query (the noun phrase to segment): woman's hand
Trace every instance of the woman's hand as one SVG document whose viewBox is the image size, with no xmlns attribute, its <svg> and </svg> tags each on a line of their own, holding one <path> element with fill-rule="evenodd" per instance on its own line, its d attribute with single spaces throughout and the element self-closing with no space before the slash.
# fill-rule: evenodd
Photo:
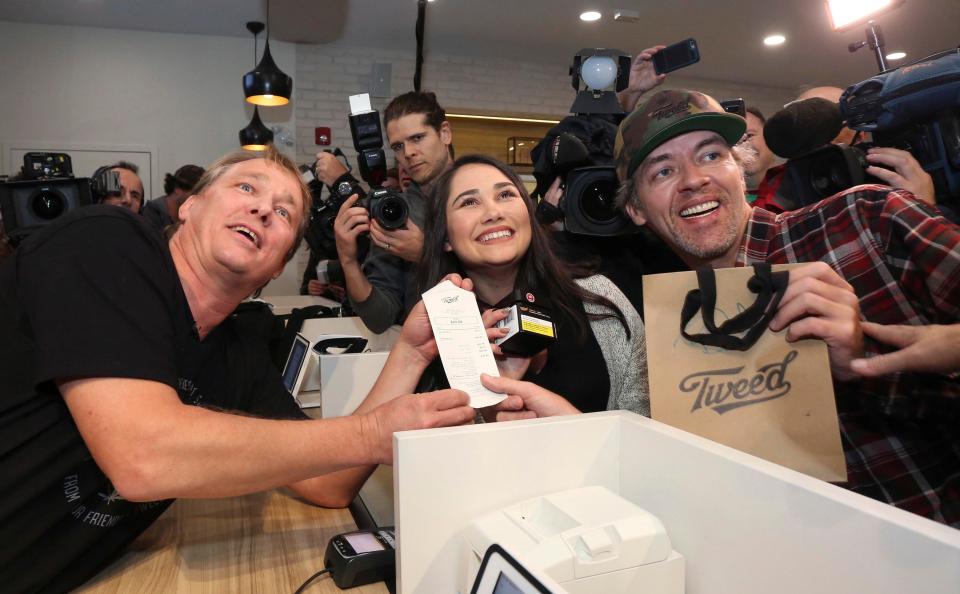
<svg viewBox="0 0 960 594">
<path fill-rule="evenodd" d="M 439 354 L 426 308 L 421 299 L 413 308 L 404 323 L 396 346 L 410 349 L 423 359 L 424 364 L 430 364 Z M 492 327 L 495 323 L 504 318 L 505 314 L 488 313 L 482 316 L 489 341 L 502 337 L 506 333 L 506 329 Z M 458 274 L 451 274 L 444 277 L 444 281 L 448 280 L 460 288 L 469 291 L 473 291 L 473 282 L 468 278 L 462 277 Z"/>
<path fill-rule="evenodd" d="M 496 421 L 526 419 L 540 417 L 580 414 L 580 411 L 561 396 L 532 383 L 503 377 L 497 377 L 481 374 L 481 383 L 490 390 L 508 395 L 506 399 L 494 407 Z"/>
</svg>

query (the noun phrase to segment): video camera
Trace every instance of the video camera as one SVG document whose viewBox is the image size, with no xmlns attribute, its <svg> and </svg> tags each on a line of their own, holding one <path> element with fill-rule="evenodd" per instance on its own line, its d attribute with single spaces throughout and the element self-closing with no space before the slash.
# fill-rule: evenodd
<svg viewBox="0 0 960 594">
<path fill-rule="evenodd" d="M 563 179 L 564 191 L 557 208 L 542 200 L 538 204 L 537 219 L 547 224 L 562 219 L 567 231 L 574 234 L 606 237 L 631 234 L 637 231 L 637 227 L 622 213 L 616 208 L 615 199 L 619 183 L 614 166 L 606 164 L 609 160 L 602 155 L 592 155 L 586 144 L 574 132 L 561 132 L 553 136 L 549 136 L 532 151 L 536 156 L 534 175 L 538 182 L 535 194 L 542 197 L 551 183 L 559 176 Z M 589 126 L 612 127 L 613 123 L 582 120 L 582 116 L 573 116 L 561 122 L 561 128 L 569 120 L 579 120 L 571 123 L 578 127 Z M 612 139 L 616 132 L 614 127 L 608 131 Z"/>
<path fill-rule="evenodd" d="M 956 205 L 960 200 L 960 66 L 960 50 L 949 50 L 895 70 L 885 72 L 847 88 L 837 104 L 817 98 L 791 103 L 768 120 L 764 128 L 765 142 L 776 155 L 789 159 L 779 193 L 786 209 L 798 208 L 860 184 L 884 182 L 866 174 L 866 151 L 873 146 L 898 148 L 910 152 L 934 181 L 937 202 Z M 829 144 L 845 125 L 853 130 L 872 133 L 872 142 L 863 142 L 850 146 Z"/>
<path fill-rule="evenodd" d="M 68 154 L 58 153 L 28 152 L 24 156 L 22 170 L 16 178 L 0 183 L 0 207 L 6 234 L 14 245 L 31 233 L 61 217 L 71 210 L 97 202 L 107 195 L 120 192 L 119 174 L 115 171 L 103 170 L 93 178 L 73 178 L 72 161 Z"/>
</svg>

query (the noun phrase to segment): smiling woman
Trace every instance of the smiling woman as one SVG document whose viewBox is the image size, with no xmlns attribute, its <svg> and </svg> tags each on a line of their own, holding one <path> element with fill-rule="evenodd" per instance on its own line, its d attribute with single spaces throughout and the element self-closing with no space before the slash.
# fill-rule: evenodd
<svg viewBox="0 0 960 594">
<path fill-rule="evenodd" d="M 501 374 L 524 378 L 562 395 L 583 412 L 622 408 L 649 415 L 642 321 L 633 307 L 613 283 L 603 276 L 563 268 L 554 255 L 546 231 L 533 219 L 534 203 L 516 174 L 502 162 L 478 154 L 459 158 L 450 170 L 437 180 L 426 218 L 425 243 L 418 276 L 421 291 L 431 287 L 453 271 L 471 279 L 482 310 L 505 307 L 516 289 L 535 294 L 537 304 L 551 309 L 557 328 L 557 339 L 544 351 L 531 358 L 500 357 Z"/>
</svg>

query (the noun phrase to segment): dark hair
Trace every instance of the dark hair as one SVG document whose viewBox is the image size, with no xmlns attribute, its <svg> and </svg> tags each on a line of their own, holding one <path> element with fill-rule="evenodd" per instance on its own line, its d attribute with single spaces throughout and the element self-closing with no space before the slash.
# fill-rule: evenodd
<svg viewBox="0 0 960 594">
<path fill-rule="evenodd" d="M 205 170 L 201 167 L 196 165 L 184 165 L 178 169 L 174 174 L 166 173 L 164 180 L 164 190 L 165 194 L 170 195 L 175 189 L 179 189 L 189 192 L 196 184 L 202 176 Z"/>
<path fill-rule="evenodd" d="M 761 124 L 765 124 L 766 120 L 764 116 L 760 110 L 755 107 L 747 107 L 745 112 L 752 114 L 760 120 Z"/>
<path fill-rule="evenodd" d="M 491 166 L 501 172 L 516 186 L 528 211 L 531 228 L 531 244 L 520 261 L 516 282 L 519 288 L 532 288 L 546 293 L 556 314 L 572 323 L 577 330 L 577 339 L 583 341 L 587 335 L 587 320 L 617 317 L 630 337 L 630 331 L 622 311 L 608 298 L 583 289 L 572 279 L 587 276 L 588 271 L 562 265 L 551 248 L 548 232 L 536 221 L 534 203 L 523 183 L 510 167 L 498 160 L 484 155 L 466 155 L 456 160 L 451 168 L 438 177 L 427 205 L 426 223 L 423 231 L 424 245 L 418 269 L 418 285 L 421 293 L 432 287 L 448 274 L 456 272 L 465 276 L 465 271 L 455 253 L 443 251 L 447 236 L 447 221 L 446 210 L 452 179 L 460 168 L 474 164 Z M 582 302 L 593 303 L 606 309 L 608 313 L 583 315 Z"/>
<path fill-rule="evenodd" d="M 113 164 L 106 166 L 108 170 L 118 169 L 122 169 L 130 171 L 135 174 L 139 175 L 139 168 L 136 164 L 123 160 L 121 160 Z"/>
<path fill-rule="evenodd" d="M 389 122 L 409 114 L 423 114 L 427 124 L 439 132 L 442 125 L 446 120 L 445 110 L 439 104 L 434 93 L 426 91 L 412 91 L 398 96 L 391 100 L 384 110 L 383 121 L 385 127 Z"/>
</svg>

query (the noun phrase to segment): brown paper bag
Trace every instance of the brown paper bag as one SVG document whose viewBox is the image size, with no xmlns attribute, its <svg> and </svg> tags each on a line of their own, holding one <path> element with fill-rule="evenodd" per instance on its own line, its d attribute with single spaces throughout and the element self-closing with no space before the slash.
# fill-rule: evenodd
<svg viewBox="0 0 960 594">
<path fill-rule="evenodd" d="M 846 467 L 842 449 L 826 344 L 818 339 L 786 343 L 785 331 L 775 333 L 766 328 L 752 346 L 741 351 L 695 343 L 681 335 L 681 310 L 689 293 L 699 287 L 696 271 L 643 276 L 643 290 L 652 418 L 662 422 L 824 480 L 838 483 L 846 480 Z M 715 328 L 753 306 L 758 296 L 748 289 L 748 282 L 755 275 L 752 267 L 716 269 Z M 710 334 L 699 309 L 690 308 L 694 314 L 686 327 L 688 336 Z M 799 265 L 777 265 L 772 271 L 788 270 Z"/>
</svg>

